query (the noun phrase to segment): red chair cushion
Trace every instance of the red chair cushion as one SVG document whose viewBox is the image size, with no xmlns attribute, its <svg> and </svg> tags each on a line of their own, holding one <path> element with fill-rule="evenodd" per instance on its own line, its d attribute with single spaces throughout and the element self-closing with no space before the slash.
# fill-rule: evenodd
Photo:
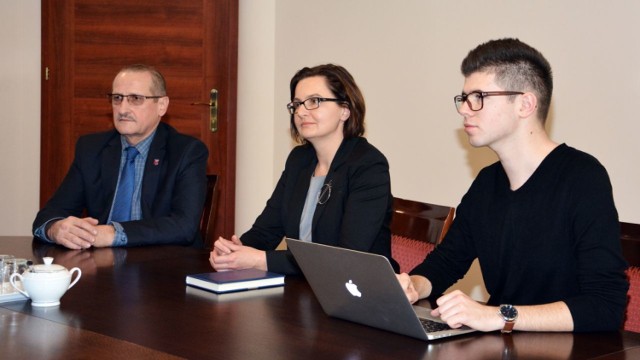
<svg viewBox="0 0 640 360">
<path fill-rule="evenodd" d="M 628 300 L 626 317 L 624 325 L 624 329 L 628 331 L 639 332 L 640 334 L 640 267 L 632 266 L 627 269 L 626 273 L 629 280 L 630 286 L 628 292 Z"/>
<path fill-rule="evenodd" d="M 396 235 L 392 235 L 392 256 L 399 264 L 401 273 L 409 273 L 412 269 L 423 261 L 427 254 L 435 248 L 434 244 L 424 242 Z"/>
</svg>

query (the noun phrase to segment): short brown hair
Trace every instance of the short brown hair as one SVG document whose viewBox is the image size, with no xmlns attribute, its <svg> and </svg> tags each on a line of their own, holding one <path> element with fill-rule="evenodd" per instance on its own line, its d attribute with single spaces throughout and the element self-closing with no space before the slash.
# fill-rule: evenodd
<svg viewBox="0 0 640 360">
<path fill-rule="evenodd" d="M 482 44 L 471 50 L 461 65 L 461 71 L 465 78 L 476 72 L 489 72 L 495 74 L 496 82 L 510 91 L 523 91 L 532 90 L 538 98 L 538 116 L 544 125 L 548 115 L 553 89 L 553 78 L 550 64 L 539 51 L 517 39 L 511 38 L 492 40 Z"/>
</svg>

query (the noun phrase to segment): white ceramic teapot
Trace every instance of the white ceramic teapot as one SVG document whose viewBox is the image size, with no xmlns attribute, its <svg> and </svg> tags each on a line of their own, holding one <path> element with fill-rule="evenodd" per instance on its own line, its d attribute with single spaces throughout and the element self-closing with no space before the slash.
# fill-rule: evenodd
<svg viewBox="0 0 640 360">
<path fill-rule="evenodd" d="M 55 306 L 60 305 L 60 299 L 68 289 L 75 285 L 81 276 L 81 270 L 75 266 L 70 272 L 64 267 L 60 265 L 52 264 L 54 258 L 48 257 L 43 257 L 44 264 L 34 265 L 22 274 L 15 273 L 11 275 L 10 280 L 11 285 L 18 291 L 32 300 L 32 306 L 40 307 Z M 23 290 L 15 283 L 19 279 L 22 283 Z M 75 279 L 71 283 L 72 273 L 77 272 Z"/>
</svg>

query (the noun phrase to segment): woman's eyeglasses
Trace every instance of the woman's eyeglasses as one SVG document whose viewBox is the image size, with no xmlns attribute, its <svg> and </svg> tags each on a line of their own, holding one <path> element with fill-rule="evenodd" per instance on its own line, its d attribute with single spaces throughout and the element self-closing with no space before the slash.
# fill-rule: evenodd
<svg viewBox="0 0 640 360">
<path fill-rule="evenodd" d="M 308 110 L 313 110 L 318 108 L 322 102 L 329 101 L 335 102 L 346 103 L 344 100 L 333 98 L 311 97 L 303 101 L 293 101 L 287 104 L 287 109 L 291 115 L 295 114 L 300 105 L 302 105 Z"/>
</svg>

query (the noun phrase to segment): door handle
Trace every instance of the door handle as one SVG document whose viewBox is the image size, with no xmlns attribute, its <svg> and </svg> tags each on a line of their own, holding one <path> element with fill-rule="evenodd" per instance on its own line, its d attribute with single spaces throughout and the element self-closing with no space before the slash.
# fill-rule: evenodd
<svg viewBox="0 0 640 360">
<path fill-rule="evenodd" d="M 190 105 L 197 105 L 208 106 L 210 111 L 209 121 L 210 131 L 215 133 L 218 129 L 218 91 L 215 89 L 211 89 L 210 94 L 210 99 L 208 103 L 199 102 L 195 102 Z"/>
</svg>

